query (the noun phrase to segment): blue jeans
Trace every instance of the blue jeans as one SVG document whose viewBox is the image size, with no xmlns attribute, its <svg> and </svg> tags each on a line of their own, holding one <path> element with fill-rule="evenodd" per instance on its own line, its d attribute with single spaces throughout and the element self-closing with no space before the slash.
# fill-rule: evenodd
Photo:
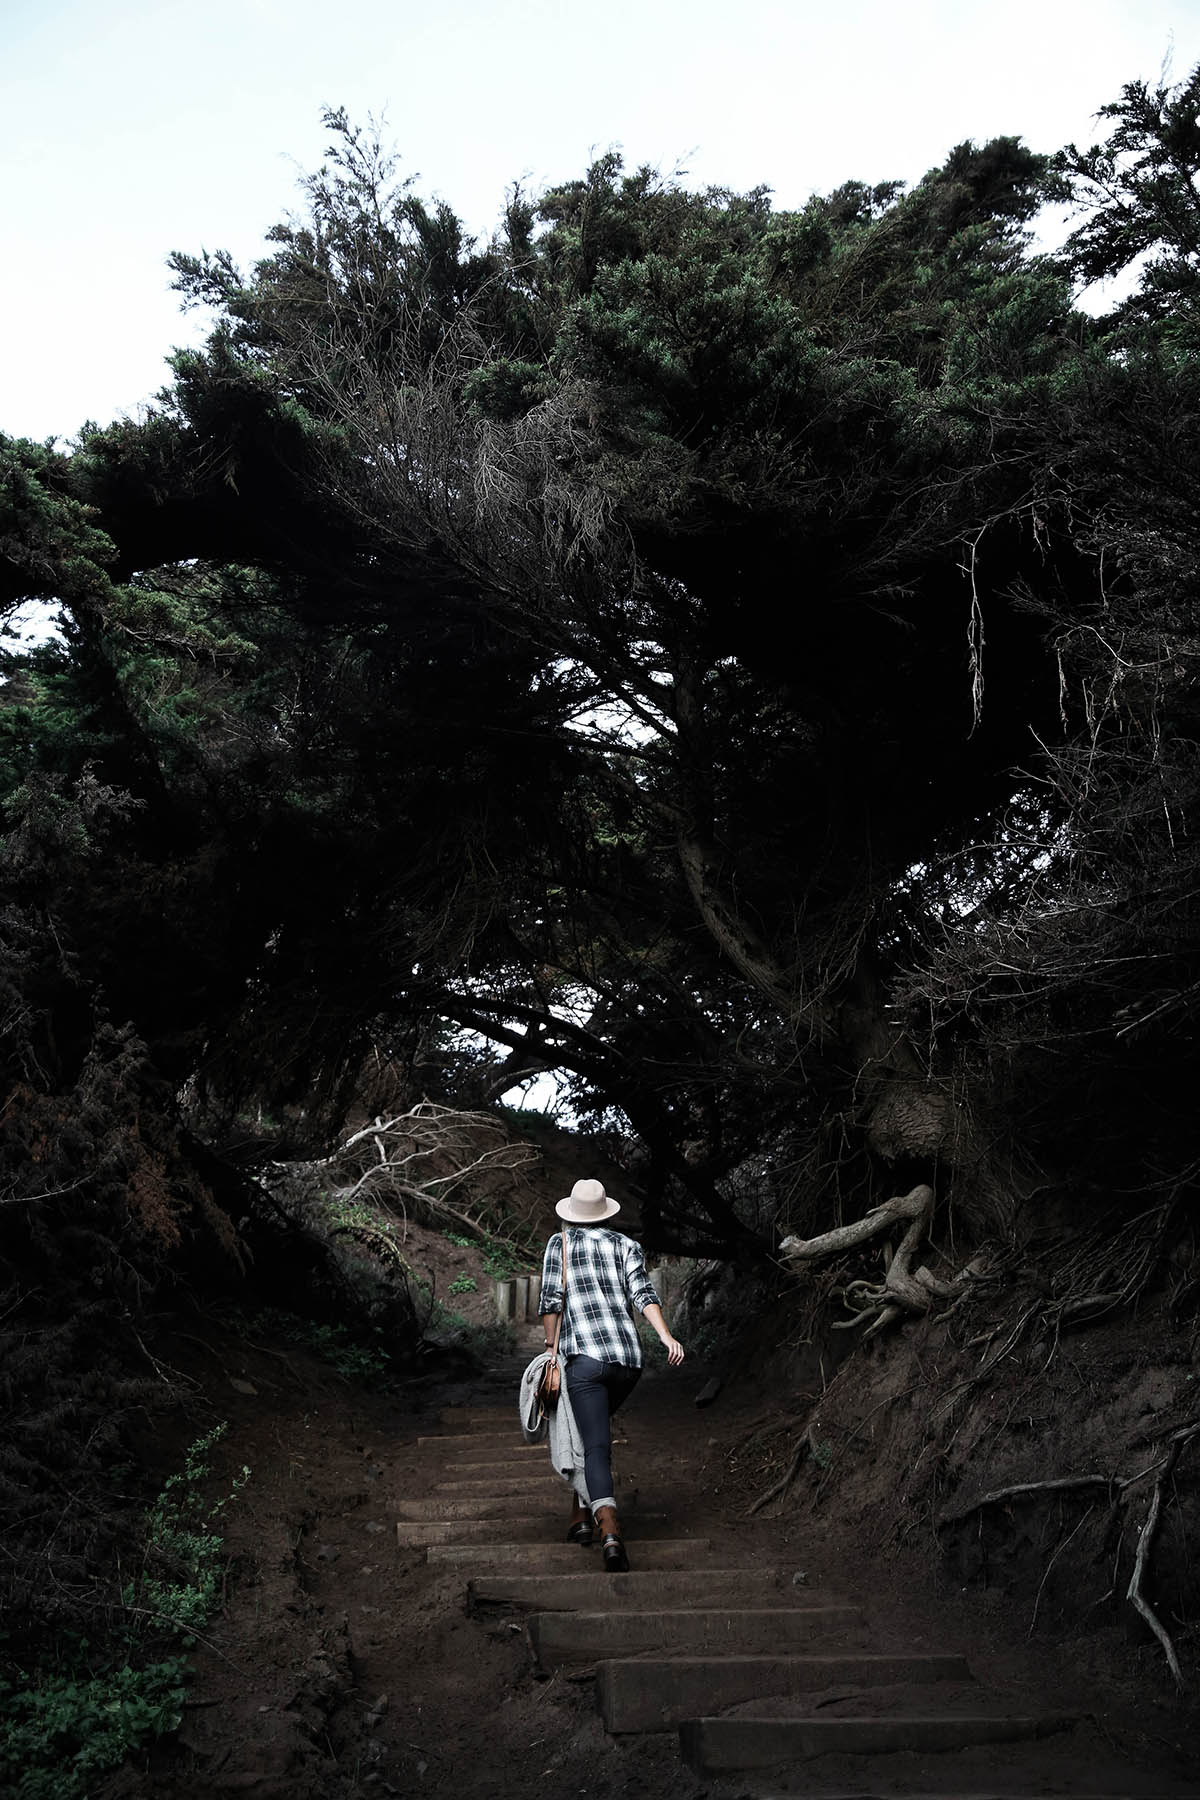
<svg viewBox="0 0 1200 1800">
<path fill-rule="evenodd" d="M 614 1496 L 611 1463 L 611 1416 L 634 1389 L 641 1375 L 641 1368 L 614 1362 L 604 1362 L 577 1352 L 566 1357 L 566 1382 L 570 1401 L 585 1451 L 585 1480 L 592 1502 Z"/>
</svg>

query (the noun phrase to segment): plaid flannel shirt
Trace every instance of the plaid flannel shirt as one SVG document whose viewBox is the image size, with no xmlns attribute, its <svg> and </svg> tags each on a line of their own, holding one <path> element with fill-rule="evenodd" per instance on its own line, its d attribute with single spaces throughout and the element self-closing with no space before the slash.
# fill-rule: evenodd
<svg viewBox="0 0 1200 1800">
<path fill-rule="evenodd" d="M 649 1304 L 659 1304 L 659 1298 L 646 1273 L 642 1249 L 633 1240 L 616 1231 L 600 1226 L 568 1227 L 567 1305 L 558 1347 L 564 1356 L 581 1353 L 601 1361 L 640 1367 L 642 1359 L 640 1342 L 629 1309 L 631 1305 L 641 1311 Z M 557 1231 L 549 1240 L 544 1257 L 539 1315 L 563 1311 L 562 1233 Z"/>
</svg>

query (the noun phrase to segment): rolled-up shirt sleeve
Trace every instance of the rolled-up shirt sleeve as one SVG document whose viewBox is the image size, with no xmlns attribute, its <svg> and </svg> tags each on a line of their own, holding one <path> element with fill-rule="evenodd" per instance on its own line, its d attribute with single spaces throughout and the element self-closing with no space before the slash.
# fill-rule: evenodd
<svg viewBox="0 0 1200 1800">
<path fill-rule="evenodd" d="M 538 1305 L 538 1316 L 561 1313 L 563 1306 L 562 1265 L 562 1243 L 561 1234 L 556 1233 L 547 1243 L 543 1264 L 541 1292 Z"/>
<path fill-rule="evenodd" d="M 642 1250 L 638 1244 L 628 1239 L 625 1257 L 625 1286 L 630 1302 L 640 1313 L 650 1304 L 661 1304 L 660 1299 L 647 1274 Z"/>
</svg>

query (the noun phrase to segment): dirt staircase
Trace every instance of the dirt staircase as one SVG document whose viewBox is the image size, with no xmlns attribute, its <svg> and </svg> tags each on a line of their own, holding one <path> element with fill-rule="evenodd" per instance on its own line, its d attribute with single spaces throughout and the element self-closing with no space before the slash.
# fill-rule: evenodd
<svg viewBox="0 0 1200 1800">
<path fill-rule="evenodd" d="M 1171 1800 L 1197 1792 L 1114 1767 L 1084 1721 L 1072 1716 L 1047 1695 L 1035 1703 L 977 1682 L 962 1655 L 887 1643 L 856 1598 L 822 1592 L 800 1570 L 745 1560 L 733 1544 L 682 1532 L 634 1485 L 616 1486 L 633 1568 L 620 1576 L 604 1573 L 597 1553 L 562 1541 L 567 1492 L 548 1467 L 545 1446 L 526 1447 L 512 1406 L 444 1410 L 441 1434 L 418 1439 L 418 1453 L 435 1461 L 439 1475 L 431 1498 L 398 1501 L 397 1543 L 408 1552 L 423 1545 L 428 1562 L 462 1570 L 469 1613 L 486 1618 L 500 1608 L 523 1619 L 537 1672 L 593 1679 L 605 1730 L 615 1735 L 673 1732 L 684 1760 L 700 1777 L 735 1782 L 738 1796 L 802 1793 L 814 1800 L 955 1796 L 963 1800 L 1038 1800 L 1044 1795 Z"/>
</svg>

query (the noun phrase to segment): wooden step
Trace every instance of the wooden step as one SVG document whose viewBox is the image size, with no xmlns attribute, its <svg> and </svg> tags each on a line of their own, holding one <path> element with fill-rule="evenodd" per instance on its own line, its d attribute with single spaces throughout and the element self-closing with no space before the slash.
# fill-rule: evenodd
<svg viewBox="0 0 1200 1800">
<path fill-rule="evenodd" d="M 954 1654 L 891 1655 L 828 1655 L 692 1657 L 606 1661 L 597 1665 L 597 1699 L 607 1730 L 615 1734 L 664 1731 L 692 1718 L 765 1697 L 795 1696 L 837 1686 L 860 1689 L 880 1684 L 967 1681 L 971 1674 L 964 1658 Z"/>
<path fill-rule="evenodd" d="M 550 1467 L 546 1467 L 535 1473 L 449 1480 L 437 1483 L 434 1490 L 437 1495 L 460 1496 L 496 1494 L 501 1495 L 543 1494 L 556 1489 L 567 1497 L 569 1505 L 569 1491 Z"/>
<path fill-rule="evenodd" d="M 533 1460 L 521 1458 L 506 1449 L 492 1460 L 463 1462 L 442 1458 L 435 1463 L 424 1463 L 422 1469 L 428 1479 L 476 1484 L 482 1489 L 497 1480 L 514 1481 L 530 1481 L 546 1477 L 560 1481 L 544 1452 Z M 563 1492 L 569 1497 L 569 1491 L 563 1483 Z"/>
<path fill-rule="evenodd" d="M 564 1531 L 570 1509 L 569 1492 L 560 1481 L 553 1485 L 543 1483 L 533 1492 L 514 1496 L 497 1493 L 494 1487 L 484 1494 L 403 1498 L 391 1501 L 392 1513 L 402 1521 L 435 1520 L 439 1521 L 470 1520 L 474 1521 L 512 1517 L 515 1510 L 524 1518 L 550 1518 L 557 1521 L 559 1529 Z M 621 1489 L 621 1512 L 623 1517 L 638 1517 L 638 1489 Z"/>
<path fill-rule="evenodd" d="M 648 1613 L 663 1607 L 675 1612 L 692 1605 L 710 1609 L 715 1606 L 795 1607 L 795 1595 L 788 1572 L 770 1568 L 746 1569 L 661 1570 L 639 1566 L 626 1573 L 612 1574 L 600 1568 L 583 1566 L 596 1552 L 579 1551 L 579 1572 L 522 1574 L 507 1570 L 477 1576 L 468 1583 L 468 1607 L 501 1606 L 560 1612 L 578 1610 L 590 1613 L 615 1608 Z M 631 1556 L 641 1560 L 651 1543 L 640 1539 L 629 1547 Z"/>
<path fill-rule="evenodd" d="M 638 1611 L 614 1606 L 612 1610 L 587 1612 L 543 1612 L 532 1614 L 527 1625 L 536 1657 L 543 1670 L 567 1664 L 588 1664 L 649 1652 L 767 1654 L 784 1649 L 798 1651 L 836 1639 L 842 1649 L 866 1648 L 854 1640 L 863 1632 L 862 1613 L 852 1605 L 832 1604 L 802 1607 L 718 1607 Z"/>
<path fill-rule="evenodd" d="M 873 1756 L 903 1752 L 950 1752 L 972 1746 L 1043 1737 L 1072 1728 L 1073 1720 L 1059 1715 L 988 1715 L 980 1713 L 879 1718 L 757 1717 L 740 1714 L 735 1718 L 703 1717 L 679 1725 L 679 1743 L 684 1760 L 700 1775 L 769 1767 L 828 1755 Z"/>
<path fill-rule="evenodd" d="M 545 1443 L 527 1445 L 515 1419 L 510 1429 L 454 1435 L 421 1435 L 415 1440 L 418 1448 L 439 1448 L 457 1451 L 467 1449 L 478 1451 L 486 1450 L 491 1444 L 504 1442 L 525 1449 L 539 1451 L 544 1457 L 547 1453 Z"/>
<path fill-rule="evenodd" d="M 556 1491 L 563 1496 L 569 1508 L 570 1490 L 547 1461 L 540 1471 L 495 1477 L 476 1477 L 439 1482 L 435 1490 L 438 1495 L 501 1494 L 536 1494 Z M 616 1479 L 616 1493 L 619 1508 L 623 1503 L 627 1487 L 618 1475 Z"/>
<path fill-rule="evenodd" d="M 509 1543 L 503 1544 L 461 1544 L 429 1545 L 425 1559 L 431 1564 L 537 1573 L 543 1570 L 574 1574 L 585 1561 L 599 1561 L 601 1555 L 598 1543 L 587 1549 L 571 1543 Z M 639 1540 L 637 1551 L 639 1564 L 647 1570 L 678 1569 L 704 1560 L 712 1548 L 707 1539 L 664 1540 Z M 597 1573 L 606 1576 L 602 1567 Z"/>
<path fill-rule="evenodd" d="M 403 1549 L 422 1548 L 434 1544 L 488 1545 L 498 1542 L 502 1534 L 504 1542 L 531 1543 L 574 1548 L 582 1564 L 588 1552 L 578 1545 L 567 1546 L 565 1536 L 567 1513 L 556 1511 L 552 1513 L 527 1515 L 516 1519 L 507 1516 L 443 1519 L 438 1517 L 398 1521 L 395 1528 L 397 1546 Z M 666 1514 L 643 1512 L 637 1517 L 638 1541 L 657 1541 L 668 1534 Z"/>
<path fill-rule="evenodd" d="M 510 1446 L 498 1447 L 493 1457 L 464 1456 L 446 1457 L 439 1460 L 446 1473 L 465 1478 L 483 1477 L 490 1472 L 508 1472 L 524 1474 L 548 1467 L 549 1461 L 546 1446 L 532 1446 L 525 1450 Z"/>
<path fill-rule="evenodd" d="M 490 1407 L 448 1407 L 440 1410 L 439 1420 L 443 1427 L 469 1429 L 478 1426 L 503 1426 L 511 1421 L 515 1429 L 517 1425 L 517 1384 L 514 1383 L 512 1403 Z"/>
</svg>

